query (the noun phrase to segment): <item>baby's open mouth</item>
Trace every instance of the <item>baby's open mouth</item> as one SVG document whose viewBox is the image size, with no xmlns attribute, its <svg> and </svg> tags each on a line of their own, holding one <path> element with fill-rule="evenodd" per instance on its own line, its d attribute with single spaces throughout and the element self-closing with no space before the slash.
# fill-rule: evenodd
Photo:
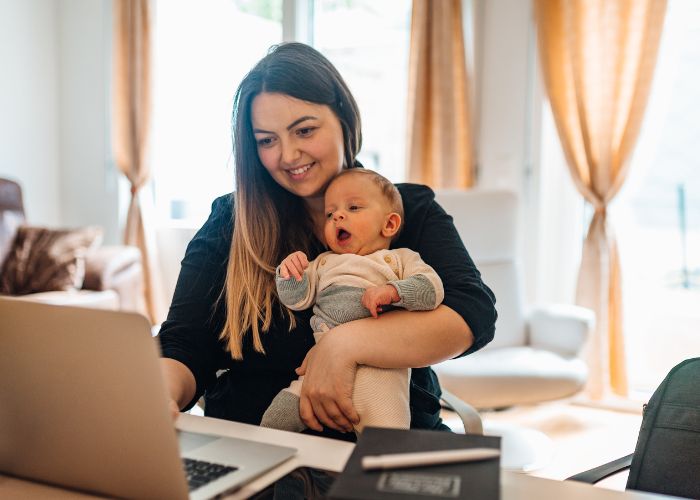
<svg viewBox="0 0 700 500">
<path fill-rule="evenodd" d="M 350 238 L 351 234 L 347 231 L 343 229 L 338 229 L 336 235 L 337 240 L 340 242 L 344 241 Z"/>
</svg>

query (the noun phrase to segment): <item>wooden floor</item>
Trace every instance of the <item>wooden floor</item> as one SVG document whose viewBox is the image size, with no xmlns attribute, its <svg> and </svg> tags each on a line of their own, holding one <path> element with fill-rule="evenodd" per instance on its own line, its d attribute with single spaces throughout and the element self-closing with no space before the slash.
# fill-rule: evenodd
<svg viewBox="0 0 700 500">
<path fill-rule="evenodd" d="M 637 412 L 616 411 L 585 406 L 568 401 L 513 408 L 497 412 L 480 412 L 486 428 L 491 424 L 513 425 L 538 430 L 546 434 L 553 442 L 551 459 L 546 466 L 531 472 L 532 475 L 554 479 L 562 479 L 621 457 L 633 453 L 641 421 L 641 406 Z M 615 489 L 624 489 L 626 475 L 620 475 L 599 483 L 600 486 Z M 443 417 L 447 424 L 456 431 L 460 431 L 461 426 L 457 417 L 449 412 L 445 412 Z"/>
</svg>

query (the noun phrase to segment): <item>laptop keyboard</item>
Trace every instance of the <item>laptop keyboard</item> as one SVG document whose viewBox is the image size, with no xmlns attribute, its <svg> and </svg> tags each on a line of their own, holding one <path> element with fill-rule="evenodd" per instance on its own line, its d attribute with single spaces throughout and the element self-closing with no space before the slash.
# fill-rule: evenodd
<svg viewBox="0 0 700 500">
<path fill-rule="evenodd" d="M 224 475 L 237 470 L 237 468 L 229 466 L 186 458 L 182 458 L 188 484 L 190 492 Z"/>
</svg>

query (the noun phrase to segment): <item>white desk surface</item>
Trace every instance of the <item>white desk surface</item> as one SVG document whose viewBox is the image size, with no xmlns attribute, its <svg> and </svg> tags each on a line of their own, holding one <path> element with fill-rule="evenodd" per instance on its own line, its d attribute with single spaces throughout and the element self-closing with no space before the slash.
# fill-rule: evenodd
<svg viewBox="0 0 700 500">
<path fill-rule="evenodd" d="M 351 443 L 287 432 L 221 420 L 184 414 L 179 417 L 177 427 L 183 430 L 229 436 L 297 448 L 299 452 L 296 456 L 226 498 L 233 500 L 248 497 L 299 466 L 307 466 L 336 471 L 342 470 L 354 447 Z M 670 499 L 675 497 L 628 491 L 622 492 L 570 481 L 559 481 L 540 478 L 523 474 L 501 471 L 501 500 L 561 499 L 582 500 L 657 500 Z M 78 499 L 82 500 L 101 498 L 94 496 L 68 491 L 0 475 L 0 498 L 50 498 L 59 500 Z"/>
</svg>

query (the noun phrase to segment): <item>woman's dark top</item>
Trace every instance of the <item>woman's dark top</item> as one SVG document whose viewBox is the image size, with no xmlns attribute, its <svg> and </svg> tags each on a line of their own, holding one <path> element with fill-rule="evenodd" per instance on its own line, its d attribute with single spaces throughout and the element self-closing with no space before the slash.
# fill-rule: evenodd
<svg viewBox="0 0 700 500">
<path fill-rule="evenodd" d="M 162 326 L 159 336 L 163 356 L 180 361 L 190 369 L 196 379 L 196 394 L 188 409 L 204 394 L 205 400 L 205 415 L 257 425 L 275 395 L 297 377 L 294 370 L 301 364 L 307 352 L 315 343 L 310 325 L 311 309 L 296 313 L 297 327 L 289 332 L 288 322 L 276 306 L 271 328 L 261 335 L 265 354 L 254 352 L 251 332 L 245 334 L 243 344 L 243 360 L 234 360 L 219 337 L 225 321 L 225 299 L 218 300 L 224 287 L 233 229 L 232 194 L 214 200 L 210 217 L 188 245 L 167 319 Z M 391 248 L 406 247 L 418 252 L 424 261 L 433 267 L 442 280 L 445 292 L 443 304 L 460 314 L 473 331 L 474 343 L 463 355 L 476 351 L 491 341 L 494 335 L 496 317 L 495 298 L 491 290 L 483 283 L 454 226 L 451 218 L 435 201 L 433 192 L 429 187 L 412 184 L 398 184 L 405 210 L 403 229 Z M 445 428 L 439 416 L 441 391 L 435 373 L 428 367 L 412 369 L 410 392 L 411 427 L 426 429 Z M 326 249 L 319 242 L 307 257 L 311 260 Z"/>
</svg>

